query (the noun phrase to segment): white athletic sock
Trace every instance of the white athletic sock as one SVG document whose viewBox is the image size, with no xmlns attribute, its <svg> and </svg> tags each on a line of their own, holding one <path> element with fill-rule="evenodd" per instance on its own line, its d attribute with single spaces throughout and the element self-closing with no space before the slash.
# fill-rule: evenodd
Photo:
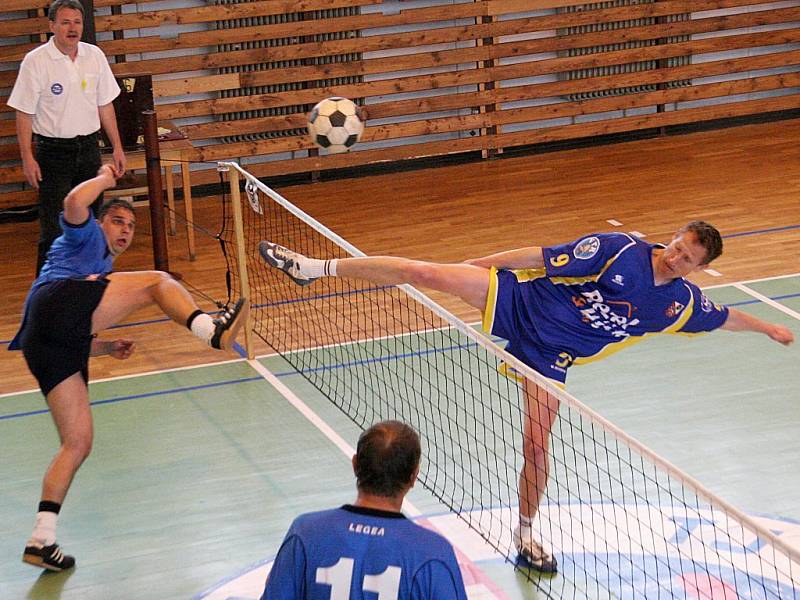
<svg viewBox="0 0 800 600">
<path fill-rule="evenodd" d="M 31 540 L 46 546 L 54 544 L 56 539 L 56 524 L 58 515 L 56 513 L 47 511 L 42 511 L 37 513 L 34 529 L 31 535 Z"/>
<path fill-rule="evenodd" d="M 520 514 L 519 517 L 519 522 L 521 527 L 526 527 L 530 529 L 532 525 L 532 521 L 531 518 Z"/>
<path fill-rule="evenodd" d="M 299 273 L 304 276 L 311 278 L 318 278 L 324 276 L 336 276 L 336 270 L 338 259 L 325 260 L 308 258 L 305 258 L 297 262 Z"/>
<path fill-rule="evenodd" d="M 204 312 L 203 314 L 199 314 L 192 320 L 190 328 L 193 334 L 202 340 L 208 342 L 214 334 L 215 328 L 212 316 Z"/>
</svg>

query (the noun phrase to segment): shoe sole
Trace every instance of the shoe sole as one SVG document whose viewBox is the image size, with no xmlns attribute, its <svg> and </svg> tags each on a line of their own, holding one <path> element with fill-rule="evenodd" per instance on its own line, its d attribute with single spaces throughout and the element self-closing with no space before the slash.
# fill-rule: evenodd
<svg viewBox="0 0 800 600">
<path fill-rule="evenodd" d="M 293 276 L 287 271 L 283 269 L 269 253 L 272 248 L 268 242 L 263 241 L 259 243 L 259 253 L 266 263 L 273 268 L 278 269 L 293 281 L 297 286 L 307 286 L 314 282 L 318 278 L 298 279 Z"/>
<path fill-rule="evenodd" d="M 518 553 L 516 560 L 516 565 L 519 567 L 527 568 L 546 575 L 553 575 L 557 574 L 557 565 L 555 565 L 551 568 L 536 564 L 532 562 L 522 553 Z"/>
<path fill-rule="evenodd" d="M 230 350 L 235 342 L 236 337 L 241 329 L 246 323 L 248 318 L 250 305 L 249 300 L 245 299 L 238 313 L 229 327 L 220 337 L 220 349 L 225 350 Z"/>
<path fill-rule="evenodd" d="M 41 557 L 34 555 L 29 555 L 25 554 L 22 558 L 23 562 L 39 568 L 54 572 L 60 572 L 64 570 L 63 568 L 47 564 Z"/>
</svg>

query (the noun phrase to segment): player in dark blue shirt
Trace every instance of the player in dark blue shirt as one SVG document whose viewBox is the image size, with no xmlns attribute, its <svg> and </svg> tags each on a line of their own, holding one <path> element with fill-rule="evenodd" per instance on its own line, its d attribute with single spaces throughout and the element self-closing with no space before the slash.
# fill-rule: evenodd
<svg viewBox="0 0 800 600">
<path fill-rule="evenodd" d="M 592 234 L 570 243 L 546 248 L 534 246 L 503 252 L 457 264 L 439 264 L 394 257 L 364 257 L 328 260 L 311 259 L 268 241 L 260 242 L 260 254 L 270 266 L 281 269 L 299 285 L 307 285 L 323 275 L 359 278 L 381 285 L 409 284 L 453 294 L 482 312 L 484 330 L 508 340 L 507 351 L 561 388 L 570 365 L 593 360 L 654 334 L 696 334 L 717 329 L 760 332 L 787 346 L 795 337 L 788 328 L 709 301 L 702 291 L 683 277 L 704 268 L 722 253 L 722 240 L 718 231 L 706 222 L 694 221 L 679 229 L 668 246 L 648 243 L 625 233 Z M 523 441 L 524 464 L 520 477 L 520 523 L 513 535 L 520 554 L 533 569 L 555 573 L 558 563 L 536 540 L 531 526 L 549 477 L 549 435 L 558 411 L 558 399 L 523 377 L 526 413 Z"/>
<path fill-rule="evenodd" d="M 96 221 L 89 207 L 97 197 L 116 183 L 114 166 L 106 165 L 101 168 L 97 176 L 76 186 L 64 199 L 64 210 L 60 217 L 63 233 L 52 245 L 45 264 L 26 298 L 21 327 L 8 349 L 22 349 L 27 363 L 45 397 L 62 443 L 44 477 L 36 524 L 23 553 L 23 561 L 56 572 L 74 566 L 74 558 L 64 554 L 56 541 L 57 516 L 75 474 L 91 450 L 93 431 L 88 389 L 88 359 L 90 355 L 107 354 L 119 359 L 129 358 L 135 345 L 129 340 L 101 341 L 95 338 L 97 333 L 112 326 L 138 309 L 155 303 L 170 317 L 215 348 L 226 349 L 231 347 L 238 331 L 246 321 L 249 304 L 241 299 L 235 307 L 214 318 L 200 310 L 186 290 L 167 273 L 157 271 L 141 272 L 112 272 L 112 260 L 131 245 L 135 227 L 134 207 L 125 200 L 110 200 L 100 210 Z"/>
<path fill-rule="evenodd" d="M 361 435 L 352 462 L 357 482 L 357 498 L 354 504 L 330 510 L 300 515 L 292 524 L 281 546 L 267 580 L 262 600 L 365 600 L 378 597 L 384 600 L 467 600 L 463 580 L 452 546 L 440 535 L 410 521 L 401 512 L 402 501 L 416 481 L 421 454 L 419 436 L 410 426 L 397 421 L 385 421 L 372 426 Z"/>
</svg>

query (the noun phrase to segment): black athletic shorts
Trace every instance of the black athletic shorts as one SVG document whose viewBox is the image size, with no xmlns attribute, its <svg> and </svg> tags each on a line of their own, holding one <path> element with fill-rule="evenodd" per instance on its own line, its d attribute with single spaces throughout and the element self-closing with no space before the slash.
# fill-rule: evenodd
<svg viewBox="0 0 800 600">
<path fill-rule="evenodd" d="M 28 306 L 21 338 L 23 353 L 29 368 L 37 380 L 41 390 L 45 396 L 57 385 L 75 373 L 80 372 L 88 385 L 88 364 L 93 336 L 91 332 L 92 314 L 101 301 L 109 280 L 103 278 L 95 280 L 64 279 L 47 283 L 38 288 L 31 297 Z"/>
</svg>

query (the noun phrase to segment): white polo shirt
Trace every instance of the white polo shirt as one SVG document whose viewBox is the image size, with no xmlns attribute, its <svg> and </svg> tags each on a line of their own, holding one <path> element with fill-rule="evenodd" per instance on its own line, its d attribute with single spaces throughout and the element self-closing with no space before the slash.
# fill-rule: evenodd
<svg viewBox="0 0 800 600">
<path fill-rule="evenodd" d="M 106 57 L 98 47 L 87 43 L 79 42 L 75 62 L 59 51 L 52 37 L 47 43 L 31 51 L 23 59 L 15 85 L 7 103 L 10 107 L 33 116 L 33 132 L 47 137 L 67 138 L 94 133 L 100 129 L 98 107 L 112 102 L 120 92 Z"/>
</svg>

